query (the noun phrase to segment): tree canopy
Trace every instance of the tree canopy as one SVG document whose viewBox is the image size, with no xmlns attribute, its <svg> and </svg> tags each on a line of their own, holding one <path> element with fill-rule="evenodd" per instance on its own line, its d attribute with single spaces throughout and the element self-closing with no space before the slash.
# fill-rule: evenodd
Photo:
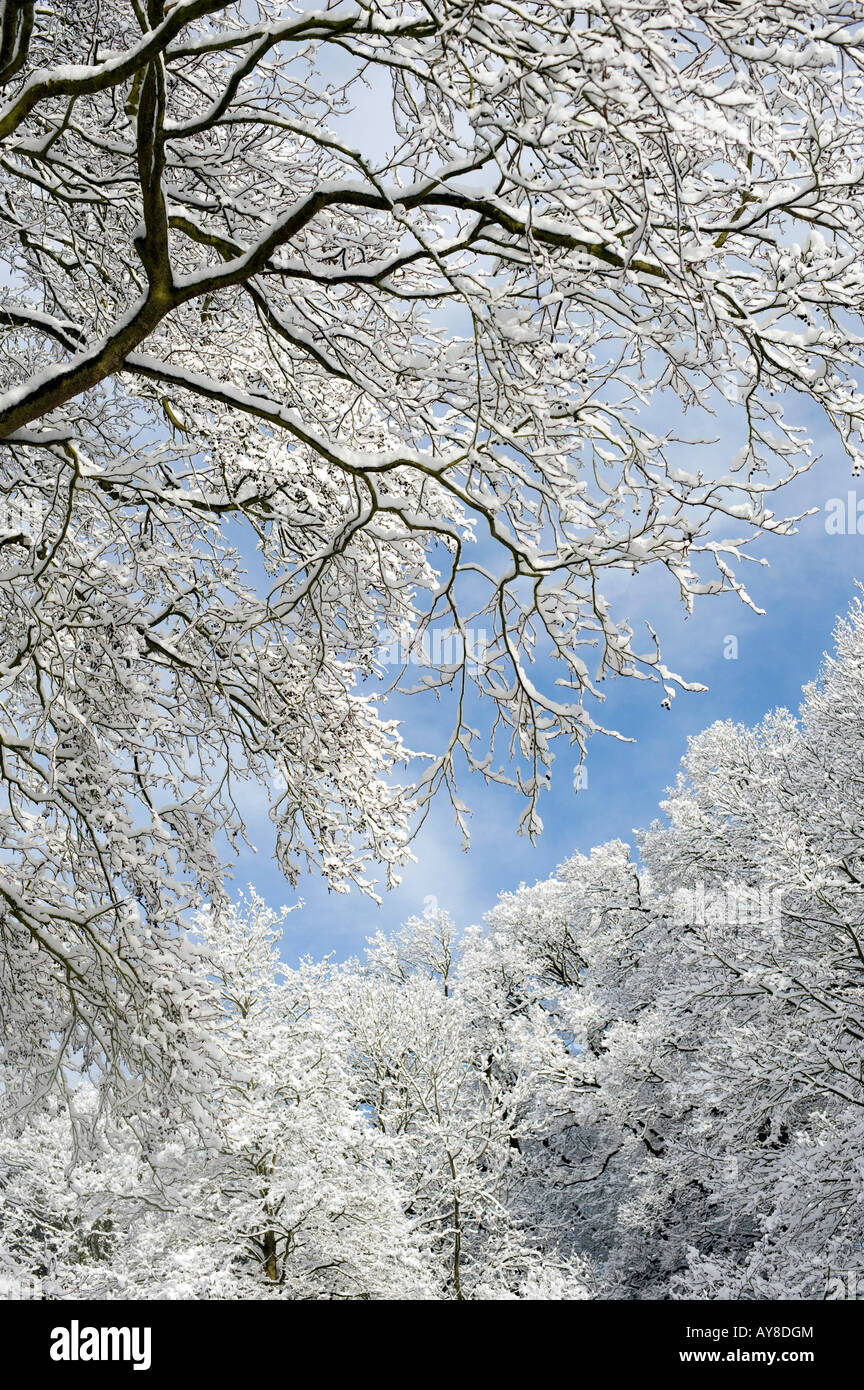
<svg viewBox="0 0 864 1390">
<path fill-rule="evenodd" d="M 431 795 L 444 786 L 463 815 L 454 780 L 461 767 L 514 785 L 527 798 L 522 827 L 533 834 L 557 739 L 585 746 L 607 675 L 660 681 L 666 701 L 687 681 L 665 667 L 652 629 L 643 643 L 603 593 L 604 573 L 664 567 L 683 599 L 745 588 L 737 571 L 760 533 L 792 530 L 773 495 L 812 459 L 795 402 L 821 410 L 858 466 L 861 454 L 863 31 L 856 5 L 838 0 L 538 3 L 336 3 L 319 10 L 268 3 L 7 0 L 0 8 L 0 610 L 0 881 L 4 1028 L 31 1057 L 30 1095 L 45 1095 L 69 1067 L 145 1088 L 156 1074 L 194 1092 L 210 1063 L 192 1041 L 207 1003 L 184 925 L 202 907 L 224 913 L 227 845 L 244 834 L 243 799 L 249 780 L 271 788 L 277 856 L 290 882 L 310 863 L 336 888 L 367 887 L 370 862 L 395 876 Z M 425 672 L 424 683 L 454 693 L 453 733 L 402 786 L 403 739 L 374 696 L 394 632 L 410 643 L 441 622 L 457 632 L 455 658 Z M 716 407 L 740 422 L 740 447 L 705 451 L 705 414 Z M 477 627 L 488 634 L 479 655 L 468 650 Z M 683 439 L 683 409 L 701 423 Z M 550 652 L 555 675 L 531 671 Z"/>
</svg>

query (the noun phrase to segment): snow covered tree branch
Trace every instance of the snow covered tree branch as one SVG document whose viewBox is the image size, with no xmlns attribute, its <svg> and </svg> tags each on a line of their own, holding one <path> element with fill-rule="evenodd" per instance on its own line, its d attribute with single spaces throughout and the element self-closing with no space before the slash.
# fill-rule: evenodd
<svg viewBox="0 0 864 1390">
<path fill-rule="evenodd" d="M 790 531 L 773 494 L 812 460 L 793 403 L 816 403 L 858 464 L 861 455 L 862 29 L 854 4 L 592 1 L 578 10 L 554 0 L 518 7 L 445 2 L 303 6 L 112 0 L 40 7 L 8 1 L 0 14 L 0 234 L 5 272 L 0 304 L 0 490 L 2 893 L 7 949 L 33 959 L 20 978 L 57 1001 L 45 1034 L 45 1078 L 62 1050 L 153 1065 L 142 1039 L 200 1007 L 195 989 L 169 1004 L 151 980 L 186 979 L 171 963 L 184 914 L 221 894 L 222 837 L 243 835 L 243 782 L 273 783 L 278 856 L 290 880 L 311 862 L 341 891 L 379 861 L 392 877 L 406 857 L 413 818 L 441 785 L 453 795 L 459 763 L 525 793 L 524 829 L 539 830 L 538 802 L 560 737 L 584 747 L 607 674 L 660 681 L 666 700 L 688 682 L 664 666 L 653 632 L 644 645 L 602 592 L 606 573 L 665 567 L 684 602 L 732 588 L 750 602 L 735 568 L 761 533 Z M 422 684 L 455 692 L 455 729 L 411 786 L 395 783 L 407 750 L 369 693 L 394 634 L 410 643 L 444 622 L 458 634 L 455 659 L 427 672 Z M 704 418 L 686 450 L 677 416 L 729 408 L 740 422 L 741 442 L 715 465 L 703 454 Z M 530 673 L 535 654 L 552 652 L 559 689 Z M 652 426 L 648 407 L 673 402 L 675 425 Z M 470 633 L 487 632 L 481 657 L 469 659 Z"/>
</svg>

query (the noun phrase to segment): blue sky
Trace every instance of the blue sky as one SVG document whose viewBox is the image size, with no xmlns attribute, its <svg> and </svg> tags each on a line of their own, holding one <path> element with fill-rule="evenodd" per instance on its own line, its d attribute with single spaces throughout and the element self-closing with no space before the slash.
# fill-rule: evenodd
<svg viewBox="0 0 864 1390">
<path fill-rule="evenodd" d="M 522 803 L 516 794 L 464 776 L 459 793 L 473 811 L 471 849 L 465 854 L 450 806 L 441 801 L 413 843 L 417 861 L 404 872 L 401 887 L 385 895 L 382 907 L 356 893 L 333 896 L 320 879 L 306 875 L 295 892 L 285 881 L 272 858 L 273 833 L 263 795 L 250 789 L 246 817 L 258 854 L 244 852 L 235 865 L 236 889 L 251 881 L 274 906 L 303 897 L 304 907 L 289 918 L 282 951 L 289 962 L 306 953 L 344 958 L 362 950 L 368 935 L 394 929 L 434 898 L 462 927 L 481 921 L 500 893 L 549 876 L 567 855 L 617 837 L 631 841 L 634 832 L 655 818 L 666 787 L 673 783 L 689 737 L 721 718 L 755 724 L 771 707 L 798 708 L 801 686 L 816 676 L 838 615 L 848 608 L 859 576 L 864 581 L 864 536 L 828 534 L 824 526 L 827 499 L 846 496 L 856 485 L 840 443 L 820 418 L 793 413 L 806 426 L 822 459 L 778 497 L 774 510 L 788 515 L 816 507 L 817 514 L 802 521 L 797 536 L 762 540 L 757 553 L 770 561 L 767 568 L 745 563 L 738 571 L 765 616 L 757 616 L 732 594 L 697 600 L 695 614 L 686 619 L 671 577 L 660 569 L 619 576 L 605 590 L 616 617 L 628 616 L 636 623 L 648 616 L 659 635 L 664 661 L 686 678 L 710 686 L 704 694 L 678 693 L 670 712 L 661 707 L 661 687 L 631 680 L 606 683 L 606 702 L 594 717 L 637 741 L 627 744 L 597 735 L 588 749 L 586 786 L 576 795 L 573 788 L 573 758 L 565 745 L 554 766 L 550 790 L 540 799 L 545 831 L 534 845 L 516 833 Z M 411 748 L 433 748 L 450 728 L 447 707 L 403 698 L 385 706 L 384 715 L 404 719 L 404 738 Z M 361 110 L 344 119 L 356 137 L 361 122 L 364 145 L 383 154 L 394 140 L 387 91 L 379 77 L 358 94 Z M 692 471 L 708 465 L 722 474 L 738 446 L 734 416 L 717 421 L 717 445 L 682 451 L 676 462 Z M 648 411 L 659 434 L 681 420 L 676 404 L 658 399 Z M 351 65 L 330 53 L 322 56 L 330 76 L 345 78 Z M 724 638 L 737 637 L 738 659 L 724 659 Z M 864 479 L 857 493 L 864 502 Z"/>
<path fill-rule="evenodd" d="M 463 926 L 480 921 L 500 893 L 547 877 L 567 855 L 617 837 L 628 840 L 658 814 L 658 802 L 674 779 L 688 738 L 719 718 L 755 724 L 767 710 L 781 705 L 797 710 L 802 685 L 816 676 L 838 615 L 846 610 L 854 594 L 856 577 L 864 580 L 864 536 L 826 532 L 826 502 L 856 489 L 849 462 L 832 431 L 812 415 L 806 422 L 822 459 L 784 492 L 774 510 L 792 513 L 814 506 L 818 513 L 801 521 L 797 535 L 764 539 L 757 550 L 770 566 L 745 565 L 742 572 L 755 603 L 767 611 L 760 618 L 731 594 L 697 600 L 694 616 L 686 619 L 671 578 L 659 567 L 634 578 L 622 575 L 606 591 L 615 612 L 639 622 L 648 614 L 660 637 L 665 662 L 687 678 L 710 686 L 702 695 L 679 692 L 669 712 L 661 707 L 661 687 L 631 680 L 607 681 L 607 700 L 596 717 L 637 741 L 625 744 L 597 734 L 588 748 L 587 785 L 576 795 L 573 788 L 573 759 L 565 745 L 555 762 L 551 787 L 540 802 L 545 831 L 534 845 L 516 833 L 521 804 L 516 794 L 465 775 L 459 793 L 472 810 L 470 851 L 464 853 L 451 808 L 442 800 L 424 825 L 413 846 L 418 862 L 405 870 L 402 885 L 385 896 L 381 907 L 357 893 L 330 895 L 320 878 L 305 876 L 295 893 L 285 881 L 272 858 L 272 831 L 262 799 L 252 797 L 246 811 L 257 854 L 244 853 L 236 863 L 235 887 L 251 882 L 274 905 L 304 899 L 304 907 L 289 918 L 282 951 L 289 962 L 306 953 L 344 958 L 363 950 L 366 938 L 379 930 L 390 931 L 434 898 Z M 385 707 L 385 715 L 402 717 L 408 746 L 428 747 L 449 728 L 447 709 L 407 698 Z M 737 637 L 738 659 L 724 657 L 728 636 Z M 736 444 L 721 440 L 716 452 L 730 455 Z M 857 480 L 857 494 L 864 503 L 864 480 Z"/>
</svg>

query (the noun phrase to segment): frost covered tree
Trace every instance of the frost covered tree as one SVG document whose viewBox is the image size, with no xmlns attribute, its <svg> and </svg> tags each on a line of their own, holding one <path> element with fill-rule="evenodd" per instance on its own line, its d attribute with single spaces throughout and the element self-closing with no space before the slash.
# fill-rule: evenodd
<svg viewBox="0 0 864 1390">
<path fill-rule="evenodd" d="M 799 720 L 780 710 L 753 730 L 719 724 L 695 741 L 666 809 L 670 824 L 647 835 L 642 848 L 658 877 L 665 912 L 684 924 L 687 939 L 669 996 L 678 1018 L 687 1019 L 691 1046 L 699 1037 L 687 1086 L 690 1171 L 710 1187 L 716 1209 L 755 1227 L 756 1240 L 715 1260 L 707 1248 L 682 1279 L 683 1290 L 716 1297 L 854 1297 L 864 1277 L 861 1148 L 864 953 L 862 805 L 864 610 L 859 599 L 838 626 L 836 655 L 827 660 L 818 682 L 806 689 Z M 676 883 L 705 886 L 706 898 L 694 920 L 695 893 L 675 904 Z"/>
<path fill-rule="evenodd" d="M 409 921 L 394 938 L 374 941 L 364 964 L 347 968 L 338 984 L 336 1011 L 349 1028 L 355 1083 L 370 1121 L 389 1141 L 391 1170 L 408 1203 L 406 1213 L 423 1246 L 437 1298 L 458 1300 L 585 1299 L 598 1284 L 590 1261 L 571 1247 L 532 1204 L 526 1189 L 524 1145 L 547 1133 L 554 1081 L 567 1071 L 567 1047 L 540 1010 L 515 1011 L 500 991 L 476 988 L 470 948 L 473 936 L 458 941 L 451 918 L 435 909 Z"/>
<path fill-rule="evenodd" d="M 860 456 L 862 31 L 856 5 L 839 0 L 539 2 L 518 10 L 454 0 L 305 7 L 212 0 L 83 0 L 46 6 L 9 0 L 0 7 L 0 323 L 0 561 L 2 736 L 0 747 L 4 1010 L 43 1029 L 36 1090 L 50 1082 L 60 1055 L 117 1077 L 165 1070 L 167 1036 L 181 1039 L 197 1006 L 177 938 L 178 924 L 220 893 L 226 841 L 243 834 L 243 792 L 250 779 L 271 786 L 278 858 L 290 880 L 309 861 L 337 888 L 365 882 L 370 859 L 394 874 L 405 857 L 412 818 L 462 765 L 516 785 L 527 798 L 523 828 L 540 828 L 536 806 L 559 736 L 584 746 L 606 675 L 660 680 L 667 701 L 682 682 L 603 596 L 604 571 L 664 566 L 683 600 L 744 585 L 734 569 L 761 532 L 790 530 L 773 493 L 811 459 L 793 403 L 819 407 L 857 463 Z M 395 776 L 406 749 L 370 694 L 394 638 L 409 645 L 442 625 L 455 633 L 452 657 L 422 679 L 454 692 L 454 732 L 403 788 Z M 706 454 L 703 419 L 681 444 L 680 409 L 725 410 L 741 425 L 735 447 Z M 536 651 L 554 655 L 558 688 L 531 676 Z"/>
<path fill-rule="evenodd" d="M 435 1286 L 422 1245 L 396 1182 L 387 1140 L 365 1120 L 347 1061 L 348 1030 L 328 1005 L 326 965 L 287 970 L 277 953 L 284 916 L 271 911 L 254 893 L 221 915 L 205 914 L 197 922 L 202 980 L 207 981 L 210 1010 L 194 1041 L 216 1063 L 192 1104 L 178 1104 L 170 1087 L 149 1107 L 122 1105 L 115 1092 L 84 1079 L 65 1098 L 55 1091 L 17 1121 L 4 1104 L 0 1132 L 0 1288 L 6 1297 L 209 1299 L 358 1299 L 431 1297 Z M 12 1068 L 3 1072 L 3 1101 Z"/>
<path fill-rule="evenodd" d="M 799 718 L 778 710 L 754 730 L 720 723 L 692 742 L 678 784 L 663 807 L 667 816 L 640 839 L 638 859 L 619 843 L 570 860 L 552 880 L 501 899 L 478 946 L 489 981 L 503 980 L 511 997 L 541 999 L 570 1043 L 577 1062 L 555 1091 L 556 1133 L 537 1155 L 543 1174 L 542 1200 L 556 1206 L 576 1248 L 598 1259 L 611 1298 L 855 1298 L 864 1277 L 864 1226 L 861 1219 L 862 1070 L 862 892 L 864 610 L 859 600 L 837 628 L 837 651 L 805 695 Z"/>
<path fill-rule="evenodd" d="M 389 1155 L 381 1136 L 366 1121 L 347 1058 L 350 1035 L 328 999 L 328 966 L 309 963 L 291 971 L 279 959 L 278 948 L 283 920 L 253 892 L 239 907 L 201 921 L 205 957 L 219 992 L 220 1042 L 228 1064 L 213 1106 L 215 1121 L 210 1163 L 188 1173 L 197 1196 L 194 1244 L 213 1243 L 206 1226 L 214 1222 L 242 1296 L 258 1297 L 264 1291 L 284 1297 L 322 1298 L 425 1297 L 429 1286 L 413 1230 L 389 1170 Z M 215 1261 L 210 1285 L 225 1297 L 225 1260 Z"/>
</svg>

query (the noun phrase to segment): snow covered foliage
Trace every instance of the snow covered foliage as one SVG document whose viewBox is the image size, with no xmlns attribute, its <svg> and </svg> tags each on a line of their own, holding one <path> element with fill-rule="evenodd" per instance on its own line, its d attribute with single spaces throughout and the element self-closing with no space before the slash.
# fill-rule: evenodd
<svg viewBox="0 0 864 1390">
<path fill-rule="evenodd" d="M 149 1107 L 106 1105 L 106 1088 L 82 1082 L 64 1108 L 51 1096 L 21 1123 L 7 1120 L 2 1144 L 1 1275 L 10 1296 L 185 1299 L 426 1297 L 430 1288 L 419 1241 L 390 1173 L 390 1153 L 382 1137 L 366 1123 L 347 1059 L 347 1030 L 326 1006 L 326 967 L 286 970 L 276 955 L 278 918 L 253 894 L 240 907 L 200 919 L 201 966 L 213 1011 L 195 1041 L 221 1059 L 217 1081 L 177 1106 L 168 1090 Z"/>
<path fill-rule="evenodd" d="M 613 844 L 500 902 L 483 933 L 431 913 L 352 964 L 279 964 L 280 919 L 255 896 L 232 906 L 223 883 L 251 784 L 268 789 L 278 860 L 290 882 L 311 865 L 338 891 L 372 891 L 370 864 L 396 879 L 417 820 L 440 787 L 463 816 L 455 778 L 465 768 L 518 788 L 531 835 L 558 739 L 586 747 L 607 675 L 657 681 L 667 702 L 686 682 L 604 597 L 604 573 L 664 567 L 681 599 L 745 588 L 739 571 L 761 533 L 793 530 L 774 495 L 812 459 L 801 421 L 816 407 L 860 467 L 864 199 L 864 23 L 845 0 L 537 1 L 517 9 L 452 0 L 307 5 L 209 0 L 0 1 L 0 1280 L 25 1297 L 448 1299 L 820 1295 L 861 1270 L 862 944 L 862 613 L 854 610 L 800 720 L 778 713 L 754 731 L 719 725 L 694 742 L 680 783 L 637 853 Z M 453 695 L 453 734 L 416 766 L 375 682 L 399 680 L 391 657 L 438 631 L 454 641 L 420 679 Z M 552 650 L 554 674 L 532 675 L 535 654 Z M 706 446 L 717 410 L 729 445 Z"/>
<path fill-rule="evenodd" d="M 556 1092 L 557 1132 L 540 1156 L 543 1175 L 578 1249 L 599 1261 L 612 1297 L 781 1298 L 854 1297 L 864 1275 L 862 1127 L 864 806 L 860 797 L 864 764 L 864 611 L 859 601 L 837 631 L 837 654 L 807 691 L 799 720 L 780 710 L 753 730 L 720 723 L 693 741 L 676 788 L 663 806 L 667 817 L 640 840 L 638 860 L 620 843 L 568 861 L 553 880 L 504 898 L 489 918 L 491 933 L 478 945 L 488 976 L 518 1000 L 542 1000 L 572 1043 L 576 1072 Z"/>
<path fill-rule="evenodd" d="M 183 1077 L 141 1085 L 135 1099 L 86 1068 L 23 1105 L 31 1063 L 24 1048 L 4 1053 L 0 1150 L 0 1276 L 4 1292 L 18 1297 L 380 1299 L 799 1299 L 854 1296 L 864 1278 L 864 1073 L 864 902 L 864 607 L 859 601 L 837 630 L 837 652 L 806 692 L 799 719 L 778 711 L 753 730 L 720 723 L 693 741 L 664 813 L 633 852 L 617 841 L 566 862 L 553 879 L 502 896 L 485 925 L 458 934 L 448 914 L 436 909 L 371 942 L 364 960 L 285 967 L 276 949 L 284 920 L 252 893 L 238 905 L 201 914 L 190 950 L 196 1012 L 184 1016 L 182 1050 L 168 1048 Z"/>
<path fill-rule="evenodd" d="M 683 600 L 744 585 L 737 572 L 761 532 L 790 530 L 773 494 L 811 459 L 796 406 L 820 409 L 857 463 L 861 457 L 862 26 L 855 6 L 838 0 L 537 1 L 519 9 L 449 0 L 287 6 L 282 0 L 61 0 L 51 5 L 0 3 L 0 612 L 0 886 L 5 1020 L 33 1036 L 35 1094 L 62 1068 L 101 1068 L 104 1080 L 154 1076 L 172 1037 L 175 1081 L 204 1064 L 182 1048 L 201 1006 L 180 928 L 207 902 L 219 907 L 227 843 L 243 834 L 243 795 L 252 781 L 270 789 L 278 857 L 290 881 L 310 862 L 339 890 L 367 882 L 370 861 L 396 875 L 427 799 L 466 766 L 525 794 L 524 828 L 533 834 L 556 737 L 585 744 L 607 674 L 659 681 L 667 701 L 682 682 L 603 596 L 604 572 L 664 566 Z M 455 693 L 453 733 L 401 787 L 402 737 L 370 695 L 394 639 L 411 647 L 430 626 L 455 632 L 453 657 L 422 677 Z M 705 449 L 715 406 L 739 424 L 735 445 Z M 532 656 L 551 647 L 558 675 L 531 679 Z M 689 461 L 681 408 L 694 410 Z"/>
</svg>

